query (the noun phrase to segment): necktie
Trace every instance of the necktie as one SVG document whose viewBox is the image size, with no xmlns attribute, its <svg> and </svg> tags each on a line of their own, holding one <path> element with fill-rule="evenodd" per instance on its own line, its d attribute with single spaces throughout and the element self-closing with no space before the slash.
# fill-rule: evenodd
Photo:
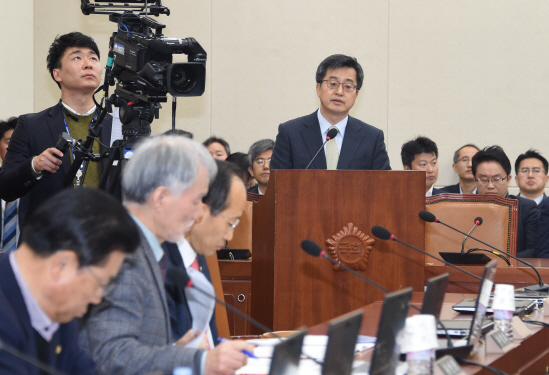
<svg viewBox="0 0 549 375">
<path fill-rule="evenodd" d="M 330 170 L 336 170 L 337 168 L 338 161 L 339 157 L 339 153 L 337 144 L 335 138 L 334 138 L 330 140 L 329 140 L 326 145 L 326 155 L 327 169 Z M 337 127 L 333 126 L 331 126 L 328 130 L 328 131 L 332 129 L 337 129 Z"/>
<path fill-rule="evenodd" d="M 199 271 L 199 267 L 198 258 L 195 258 L 191 265 L 189 266 L 192 268 L 198 271 Z"/>
<path fill-rule="evenodd" d="M 17 241 L 16 237 L 17 225 L 17 204 L 18 200 L 14 200 L 16 201 L 6 203 L 5 211 L 4 216 L 3 235 L 2 244 L 2 252 L 8 253 L 16 249 Z"/>
</svg>

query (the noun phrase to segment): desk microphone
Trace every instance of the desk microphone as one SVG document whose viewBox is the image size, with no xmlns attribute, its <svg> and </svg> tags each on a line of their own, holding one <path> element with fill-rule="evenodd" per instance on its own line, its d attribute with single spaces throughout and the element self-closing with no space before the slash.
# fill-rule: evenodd
<svg viewBox="0 0 549 375">
<path fill-rule="evenodd" d="M 485 251 L 493 254 L 499 256 L 503 254 L 512 258 L 532 268 L 536 272 L 539 281 L 538 285 L 529 286 L 524 288 L 525 291 L 533 291 L 538 292 L 549 291 L 549 285 L 543 282 L 540 274 L 536 268 L 531 264 L 513 255 L 504 252 L 491 245 L 488 244 L 474 237 L 469 235 L 469 237 L 495 250 L 495 251 L 488 250 L 484 249 L 472 249 L 467 252 L 479 250 Z M 447 227 L 462 234 L 467 234 L 439 220 L 433 213 L 426 211 L 421 211 L 418 216 L 423 220 L 427 222 L 433 222 L 442 224 Z"/>
<path fill-rule="evenodd" d="M 422 253 L 439 261 L 443 262 L 443 263 L 469 275 L 479 280 L 482 280 L 482 278 L 467 271 L 446 261 L 426 252 L 407 243 L 398 239 L 393 235 L 386 229 L 380 226 L 373 226 L 372 229 L 372 234 L 377 237 L 383 240 L 391 240 L 396 241 L 406 246 Z"/>
<path fill-rule="evenodd" d="M 0 340 L 0 350 L 4 351 L 19 359 L 24 362 L 33 366 L 48 374 L 53 375 L 66 375 L 65 373 L 58 370 L 25 353 L 20 351 L 12 346 L 7 344 L 2 340 Z"/>
<path fill-rule="evenodd" d="M 463 240 L 461 249 L 461 253 L 464 254 L 464 246 L 465 242 L 469 236 L 472 232 L 477 226 L 482 224 L 483 220 L 481 217 L 476 217 L 474 220 L 474 225 L 473 227 L 465 237 Z"/>
<path fill-rule="evenodd" d="M 339 130 L 337 128 L 333 128 L 329 130 L 327 134 L 326 139 L 322 145 L 316 153 L 305 169 L 307 170 L 312 163 L 316 158 L 319 153 L 323 148 L 326 143 L 330 140 L 334 138 L 338 134 Z"/>
<path fill-rule="evenodd" d="M 219 304 L 265 332 L 269 332 L 276 338 L 282 340 L 283 338 L 261 323 L 241 312 L 231 305 L 227 304 L 208 292 L 199 287 L 197 287 L 189 277 L 185 269 L 178 267 L 172 267 L 167 270 L 166 277 L 172 283 L 183 289 L 188 288 L 193 288 L 208 298 L 213 299 Z M 322 365 L 323 363 L 314 358 L 310 357 L 305 353 L 301 354 L 317 363 L 317 364 Z"/>
</svg>

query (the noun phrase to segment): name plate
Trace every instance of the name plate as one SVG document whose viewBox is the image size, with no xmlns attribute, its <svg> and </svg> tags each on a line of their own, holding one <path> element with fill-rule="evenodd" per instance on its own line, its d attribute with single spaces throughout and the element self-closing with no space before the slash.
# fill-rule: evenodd
<svg viewBox="0 0 549 375">
<path fill-rule="evenodd" d="M 495 329 L 491 331 L 486 335 L 486 353 L 505 353 L 509 351 L 513 346 L 512 342 L 501 330 Z"/>
<path fill-rule="evenodd" d="M 434 375 L 466 375 L 459 365 L 453 357 L 449 355 L 445 355 L 435 362 Z"/>
</svg>

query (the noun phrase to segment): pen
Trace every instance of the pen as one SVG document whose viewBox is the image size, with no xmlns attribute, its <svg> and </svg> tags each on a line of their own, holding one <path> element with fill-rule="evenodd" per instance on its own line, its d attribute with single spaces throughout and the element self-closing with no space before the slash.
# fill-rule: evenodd
<svg viewBox="0 0 549 375">
<path fill-rule="evenodd" d="M 251 358 L 257 359 L 257 357 L 252 353 L 246 350 L 245 350 L 240 351 L 247 356 Z M 229 340 L 220 337 L 219 340 L 221 342 L 228 342 Z"/>
</svg>

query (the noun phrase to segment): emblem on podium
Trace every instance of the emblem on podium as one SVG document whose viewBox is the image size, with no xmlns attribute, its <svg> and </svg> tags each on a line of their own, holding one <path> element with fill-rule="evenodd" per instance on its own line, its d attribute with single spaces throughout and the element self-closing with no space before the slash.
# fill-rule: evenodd
<svg viewBox="0 0 549 375">
<path fill-rule="evenodd" d="M 342 230 L 325 241 L 328 248 L 328 254 L 335 260 L 342 263 L 356 271 L 365 271 L 369 260 L 369 255 L 373 248 L 375 240 L 361 231 L 352 223 L 348 223 Z M 343 269 L 337 265 L 334 265 L 334 270 L 339 271 Z"/>
</svg>

